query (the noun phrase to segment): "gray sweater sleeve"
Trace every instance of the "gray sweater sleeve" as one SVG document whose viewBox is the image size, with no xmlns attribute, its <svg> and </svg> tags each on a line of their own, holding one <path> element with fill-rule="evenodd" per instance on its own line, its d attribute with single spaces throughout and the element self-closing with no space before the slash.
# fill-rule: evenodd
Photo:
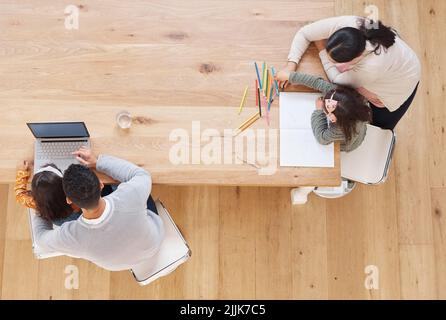
<svg viewBox="0 0 446 320">
<path fill-rule="evenodd" d="M 319 77 L 318 77 L 311 75 L 298 72 L 292 72 L 290 73 L 289 82 L 292 84 L 297 84 L 304 85 L 311 88 L 321 92 L 325 94 L 326 93 L 334 89 L 336 89 L 336 85 L 329 82 Z"/>
<path fill-rule="evenodd" d="M 337 126 L 333 125 L 334 126 L 329 126 L 327 122 L 327 118 L 325 114 L 322 110 L 315 110 L 312 115 L 311 122 L 313 133 L 316 139 L 320 144 L 327 145 L 335 141 L 345 141 L 345 137 L 342 131 Z"/>
<path fill-rule="evenodd" d="M 146 202 L 150 194 L 152 185 L 151 175 L 145 170 L 127 161 L 112 156 L 104 155 L 100 155 L 97 164 L 97 170 L 106 174 L 121 183 L 116 191 L 111 194 L 111 196 L 126 199 L 129 206 L 136 205 L 146 205 Z"/>
<path fill-rule="evenodd" d="M 31 214 L 33 234 L 35 244 L 41 249 L 45 250 L 47 252 L 57 252 L 76 257 L 80 257 L 82 254 L 82 248 L 78 242 L 72 237 L 70 232 L 67 232 L 70 227 L 70 222 L 64 223 L 60 228 L 54 229 L 52 223 L 40 217 L 35 214 Z"/>
</svg>

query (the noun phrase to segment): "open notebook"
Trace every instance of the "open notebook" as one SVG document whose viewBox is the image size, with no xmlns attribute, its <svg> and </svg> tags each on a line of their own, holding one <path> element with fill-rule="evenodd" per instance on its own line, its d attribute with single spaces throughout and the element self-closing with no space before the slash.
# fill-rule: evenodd
<svg viewBox="0 0 446 320">
<path fill-rule="evenodd" d="M 285 167 L 334 167 L 334 143 L 325 146 L 318 143 L 313 134 L 311 127 L 311 116 L 315 108 L 315 101 L 322 94 L 308 93 L 294 93 L 282 92 L 280 95 L 280 166 Z"/>
</svg>

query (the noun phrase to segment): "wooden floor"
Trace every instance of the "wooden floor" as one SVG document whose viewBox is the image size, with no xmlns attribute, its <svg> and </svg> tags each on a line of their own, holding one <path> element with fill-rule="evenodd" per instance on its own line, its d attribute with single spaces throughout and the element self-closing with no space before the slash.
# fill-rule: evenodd
<svg viewBox="0 0 446 320">
<path fill-rule="evenodd" d="M 128 272 L 109 273 L 85 261 L 62 257 L 40 261 L 33 259 L 25 210 L 15 204 L 11 185 L 0 185 L 0 294 L 2 299 L 184 299 L 446 299 L 446 111 L 444 107 L 446 76 L 446 0 L 373 0 L 380 11 L 380 18 L 397 29 L 402 37 L 418 52 L 423 64 L 423 80 L 413 107 L 397 128 L 398 141 L 389 179 L 386 184 L 376 187 L 359 186 L 352 194 L 342 199 L 328 201 L 312 196 L 307 206 L 291 207 L 288 188 L 184 187 L 155 186 L 153 193 L 161 198 L 184 233 L 193 251 L 192 258 L 171 275 L 143 288 L 139 287 Z M 0 102 L 18 103 L 25 100 L 88 100 L 92 102 L 108 100 L 122 105 L 237 105 L 243 85 L 253 77 L 250 60 L 266 60 L 277 65 L 285 60 L 296 28 L 308 21 L 341 14 L 364 14 L 364 0 L 277 1 L 172 0 L 138 1 L 77 1 L 82 7 L 79 33 L 62 29 L 64 4 L 57 5 L 51 0 L 25 1 L 0 0 L 0 84 Z M 79 290 L 65 290 L 65 266 L 76 265 L 81 273 Z M 379 268 L 379 290 L 367 290 L 364 284 L 368 264 Z M 310 58 L 303 63 L 315 63 Z"/>
</svg>

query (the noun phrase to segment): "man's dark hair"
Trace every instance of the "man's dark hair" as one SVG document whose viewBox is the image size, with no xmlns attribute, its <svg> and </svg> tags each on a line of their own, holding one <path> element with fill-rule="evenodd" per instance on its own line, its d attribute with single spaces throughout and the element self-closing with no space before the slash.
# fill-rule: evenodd
<svg viewBox="0 0 446 320">
<path fill-rule="evenodd" d="M 77 164 L 71 164 L 64 173 L 63 182 L 63 188 L 66 195 L 74 204 L 81 208 L 90 209 L 97 207 L 101 194 L 100 181 L 94 172 L 87 167 Z"/>
</svg>

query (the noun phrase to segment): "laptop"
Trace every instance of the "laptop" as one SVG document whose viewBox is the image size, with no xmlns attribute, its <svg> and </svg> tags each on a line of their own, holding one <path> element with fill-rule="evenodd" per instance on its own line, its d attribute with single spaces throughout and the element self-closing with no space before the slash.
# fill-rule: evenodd
<svg viewBox="0 0 446 320">
<path fill-rule="evenodd" d="M 27 125 L 36 139 L 34 154 L 34 170 L 38 170 L 42 167 L 53 162 L 63 173 L 71 164 L 79 163 L 72 154 L 72 152 L 76 151 L 82 146 L 90 147 L 90 136 L 88 131 L 84 122 L 48 122 L 46 123 L 27 123 Z"/>
</svg>

